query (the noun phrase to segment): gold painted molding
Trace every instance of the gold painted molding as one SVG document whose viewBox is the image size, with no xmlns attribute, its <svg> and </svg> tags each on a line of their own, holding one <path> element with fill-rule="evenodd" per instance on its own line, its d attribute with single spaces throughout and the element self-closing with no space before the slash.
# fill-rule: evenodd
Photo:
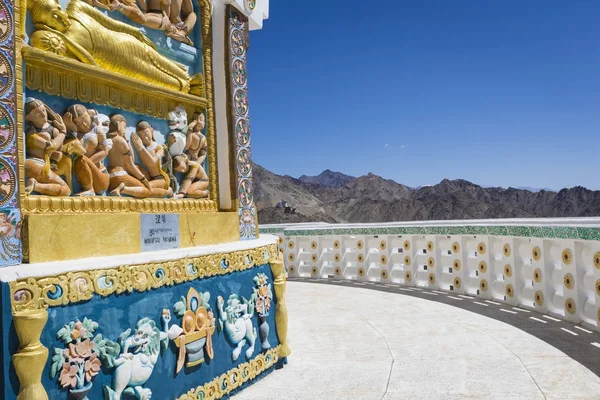
<svg viewBox="0 0 600 400">
<path fill-rule="evenodd" d="M 274 290 L 277 302 L 275 316 L 277 334 L 280 343 L 278 357 L 287 357 L 292 353 L 287 343 L 288 317 L 287 306 L 285 301 L 286 285 L 286 275 L 283 258 L 280 256 L 277 260 L 270 263 L 271 270 L 273 274 L 274 284 Z"/>
<path fill-rule="evenodd" d="M 185 394 L 178 398 L 179 400 L 216 399 L 222 398 L 249 381 L 254 379 L 267 370 L 275 366 L 278 360 L 281 346 L 277 346 L 259 355 L 253 359 L 236 367 L 217 377 L 204 385 L 191 390 Z"/>
<path fill-rule="evenodd" d="M 212 67 L 212 5 L 210 0 L 198 0 L 201 7 L 200 23 L 202 34 L 202 48 L 205 98 L 174 91 L 88 65 L 22 44 L 24 33 L 27 9 L 16 0 L 14 4 L 16 60 L 15 85 L 17 104 L 16 121 L 17 137 L 19 198 L 23 214 L 49 212 L 117 212 L 122 211 L 159 213 L 190 211 L 218 211 L 218 185 L 217 154 Z M 72 197 L 58 197 L 50 200 L 45 196 L 26 196 L 25 191 L 25 179 L 24 164 L 25 160 L 23 110 L 23 59 L 27 65 L 25 80 L 29 90 L 41 90 L 68 98 L 76 98 L 86 101 L 103 104 L 165 119 L 168 112 L 181 103 L 190 116 L 196 110 L 206 110 L 208 151 L 209 199 L 196 200 L 192 199 L 184 199 L 180 205 L 166 199 L 113 199 L 105 196 L 101 200 L 85 201 Z M 94 81 L 90 81 L 90 76 L 94 76 Z M 108 206 L 104 198 L 108 199 Z"/>
<path fill-rule="evenodd" d="M 277 255 L 277 245 L 273 244 L 252 249 L 223 253 L 210 254 L 192 258 L 183 258 L 175 260 L 133 265 L 126 265 L 113 268 L 85 271 L 70 272 L 54 276 L 19 279 L 9 283 L 13 315 L 26 310 L 35 310 L 77 303 L 89 300 L 95 295 L 105 297 L 115 294 L 142 292 L 213 276 L 217 276 L 245 270 L 272 262 Z"/>
<path fill-rule="evenodd" d="M 107 196 L 61 197 L 30 195 L 23 198 L 21 204 L 22 214 L 47 213 L 69 213 L 124 212 L 157 213 L 217 212 L 218 208 L 216 201 L 207 199 L 172 199 L 156 198 L 138 199 L 125 197 Z"/>
<path fill-rule="evenodd" d="M 22 49 L 22 55 L 26 65 L 26 87 L 30 90 L 42 91 L 68 99 L 77 99 L 81 101 L 110 106 L 116 108 L 163 119 L 167 118 L 168 112 L 172 110 L 178 105 L 183 105 L 189 115 L 204 110 L 208 103 L 207 99 L 170 89 L 147 83 L 141 80 L 118 74 L 96 66 L 85 64 L 73 59 L 60 56 L 50 52 L 29 46 Z"/>
<path fill-rule="evenodd" d="M 211 200 L 218 201 L 219 185 L 218 180 L 217 157 L 217 143 L 216 126 L 214 106 L 214 100 L 212 64 L 212 50 L 213 46 L 212 25 L 212 4 L 211 0 L 198 0 L 201 10 L 200 22 L 201 26 L 203 48 L 202 52 L 203 56 L 203 67 L 205 79 L 205 90 L 207 101 L 207 106 L 206 110 L 207 118 L 207 128 L 208 158 L 208 171 L 210 186 L 210 190 L 209 195 Z"/>
<path fill-rule="evenodd" d="M 47 311 L 43 309 L 37 310 L 29 310 L 17 312 L 13 316 L 14 325 L 19 341 L 19 350 L 12 356 L 12 360 L 20 385 L 19 392 L 17 396 L 17 400 L 48 400 L 48 396 L 41 382 L 42 373 L 48 357 L 48 349 L 41 344 L 40 339 L 43 329 L 48 319 L 48 315 Z"/>
</svg>

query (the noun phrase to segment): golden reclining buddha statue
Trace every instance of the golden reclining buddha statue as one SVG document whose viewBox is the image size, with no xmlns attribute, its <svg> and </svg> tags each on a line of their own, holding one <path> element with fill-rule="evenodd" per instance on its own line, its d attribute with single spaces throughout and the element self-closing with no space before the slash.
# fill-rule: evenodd
<svg viewBox="0 0 600 400">
<path fill-rule="evenodd" d="M 30 45 L 34 47 L 105 69 L 150 83 L 186 93 L 190 92 L 190 85 L 196 79 L 201 79 L 201 74 L 190 77 L 184 66 L 174 62 L 159 53 L 152 42 L 137 28 L 112 19 L 83 0 L 71 0 L 64 11 L 57 0 L 29 0 L 27 5 L 35 30 L 30 36 Z"/>
</svg>

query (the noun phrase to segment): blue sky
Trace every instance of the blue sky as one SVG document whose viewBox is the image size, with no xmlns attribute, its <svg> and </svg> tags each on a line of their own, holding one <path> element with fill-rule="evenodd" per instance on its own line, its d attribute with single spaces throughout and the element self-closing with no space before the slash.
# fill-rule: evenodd
<svg viewBox="0 0 600 400">
<path fill-rule="evenodd" d="M 293 176 L 317 174 L 327 168 L 357 176 L 371 172 L 410 186 L 439 183 L 442 179 L 466 179 L 481 185 L 547 187 L 557 189 L 579 185 L 598 190 L 600 182 L 600 0 L 431 0 L 375 2 L 345 0 L 306 2 L 271 0 L 270 15 L 262 30 L 251 32 L 248 68 L 253 161 L 274 172 Z"/>
</svg>

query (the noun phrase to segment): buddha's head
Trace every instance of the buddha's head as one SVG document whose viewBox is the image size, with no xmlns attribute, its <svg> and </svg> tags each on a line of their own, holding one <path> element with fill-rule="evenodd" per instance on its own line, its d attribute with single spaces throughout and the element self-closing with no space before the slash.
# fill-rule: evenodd
<svg viewBox="0 0 600 400">
<path fill-rule="evenodd" d="M 109 131 L 111 133 L 110 137 L 118 136 L 125 137 L 127 125 L 126 119 L 120 114 L 114 114 L 110 116 Z"/>
<path fill-rule="evenodd" d="M 200 131 L 204 129 L 205 125 L 205 117 L 203 113 L 195 113 L 194 115 L 194 119 L 197 123 L 195 130 Z"/>
<path fill-rule="evenodd" d="M 92 119 L 89 112 L 83 105 L 79 104 L 74 104 L 69 107 L 66 112 L 63 118 L 67 130 L 81 134 L 84 134 L 90 132 L 92 128 Z"/>
<path fill-rule="evenodd" d="M 149 123 L 145 121 L 140 121 L 136 127 L 136 132 L 142 141 L 143 145 L 147 147 L 151 145 L 154 141 L 154 133 L 153 129 Z"/>
<path fill-rule="evenodd" d="M 175 171 L 180 173 L 184 173 L 186 172 L 188 168 L 187 157 L 184 155 L 180 155 L 173 157 L 173 167 Z"/>
<path fill-rule="evenodd" d="M 28 7 L 31 19 L 34 24 L 38 24 L 45 25 L 60 32 L 65 32 L 69 29 L 70 25 L 67 14 L 62 9 L 57 0 L 37 0 L 28 2 Z"/>
<path fill-rule="evenodd" d="M 27 98 L 25 101 L 25 121 L 30 125 L 37 129 L 41 129 L 48 121 L 47 112 L 44 103 L 34 98 Z"/>
</svg>

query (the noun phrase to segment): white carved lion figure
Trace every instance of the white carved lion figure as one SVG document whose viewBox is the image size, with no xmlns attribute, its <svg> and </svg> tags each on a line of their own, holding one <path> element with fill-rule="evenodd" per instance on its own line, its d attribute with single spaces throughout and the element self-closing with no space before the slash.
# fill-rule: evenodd
<svg viewBox="0 0 600 400">
<path fill-rule="evenodd" d="M 243 298 L 240 300 L 236 294 L 232 294 L 228 299 L 225 311 L 223 310 L 224 300 L 220 295 L 217 300 L 217 305 L 219 320 L 219 327 L 222 332 L 224 328 L 229 339 L 236 347 L 232 353 L 232 357 L 233 361 L 237 360 L 244 345 L 248 342 L 250 346 L 246 351 L 246 357 L 250 358 L 253 354 L 256 337 L 256 329 L 252 323 L 252 317 L 254 314 L 254 304 Z"/>
<path fill-rule="evenodd" d="M 119 340 L 120 350 L 118 357 L 107 357 L 107 365 L 114 368 L 112 388 L 104 385 L 104 400 L 120 400 L 124 394 L 135 397 L 140 400 L 150 400 L 153 392 L 143 386 L 149 379 L 160 354 L 166 347 L 168 343 L 167 332 L 171 317 L 169 310 L 163 310 L 162 317 L 164 325 L 164 331 L 160 331 L 155 322 L 147 317 L 137 321 L 134 334 L 130 335 L 131 329 L 124 331 Z"/>
</svg>

